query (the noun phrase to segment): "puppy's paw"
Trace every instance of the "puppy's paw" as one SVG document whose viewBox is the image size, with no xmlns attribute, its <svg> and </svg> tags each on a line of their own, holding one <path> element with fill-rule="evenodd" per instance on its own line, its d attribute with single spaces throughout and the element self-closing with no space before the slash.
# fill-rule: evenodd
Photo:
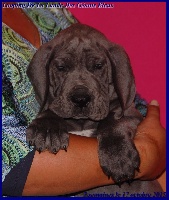
<svg viewBox="0 0 169 200">
<path fill-rule="evenodd" d="M 101 137 L 99 140 L 99 161 L 104 173 L 109 177 L 110 177 L 116 182 L 114 183 L 120 184 L 125 181 L 128 180 L 130 181 L 134 179 L 136 169 L 138 172 L 140 163 L 140 158 L 138 153 L 132 140 L 130 139 L 126 139 L 124 136 L 120 135 L 122 136 L 105 137 Z"/>
<path fill-rule="evenodd" d="M 67 132 L 67 126 L 64 120 L 59 118 L 60 119 L 44 118 L 38 118 L 32 121 L 32 122 L 27 129 L 26 134 L 26 139 L 30 146 L 36 146 L 36 149 L 40 152 L 41 152 L 47 149 L 52 153 L 56 154 L 60 149 L 64 149 L 66 152 L 67 150 L 69 138 L 69 134 Z"/>
</svg>

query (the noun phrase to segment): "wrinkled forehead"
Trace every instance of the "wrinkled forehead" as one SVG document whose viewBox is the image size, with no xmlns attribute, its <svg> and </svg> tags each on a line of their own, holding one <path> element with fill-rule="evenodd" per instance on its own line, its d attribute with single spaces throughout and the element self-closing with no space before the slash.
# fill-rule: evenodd
<svg viewBox="0 0 169 200">
<path fill-rule="evenodd" d="M 89 57 L 102 55 L 104 51 L 104 49 L 99 42 L 95 42 L 95 39 L 91 37 L 83 36 L 70 36 L 65 42 L 61 44 L 61 48 L 60 49 L 57 53 L 57 55 L 61 55 L 68 54 L 73 56 L 74 55 L 79 57 L 82 56 Z"/>
</svg>

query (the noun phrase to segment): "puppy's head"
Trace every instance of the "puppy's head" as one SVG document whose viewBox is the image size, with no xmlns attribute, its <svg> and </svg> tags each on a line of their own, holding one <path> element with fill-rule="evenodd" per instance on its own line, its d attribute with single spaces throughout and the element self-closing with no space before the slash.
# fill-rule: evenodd
<svg viewBox="0 0 169 200">
<path fill-rule="evenodd" d="M 27 73 L 31 81 L 35 91 L 37 99 L 43 108 L 51 110 L 61 117 L 65 118 L 86 119 L 88 118 L 96 121 L 104 119 L 108 115 L 109 111 L 114 109 L 116 119 L 119 118 L 123 115 L 124 110 L 128 108 L 133 101 L 135 94 L 135 87 L 133 75 L 128 57 L 124 50 L 119 46 L 108 41 L 104 35 L 98 31 L 88 26 L 80 24 L 75 24 L 59 33 L 54 39 L 40 47 L 40 48 L 34 56 L 28 68 Z"/>
</svg>

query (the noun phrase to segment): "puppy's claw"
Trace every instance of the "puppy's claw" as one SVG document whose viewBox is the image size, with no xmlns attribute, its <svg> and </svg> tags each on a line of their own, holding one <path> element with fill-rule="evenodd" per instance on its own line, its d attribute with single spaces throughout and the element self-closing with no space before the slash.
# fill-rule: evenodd
<svg viewBox="0 0 169 200">
<path fill-rule="evenodd" d="M 67 151 L 67 147 L 65 146 L 63 146 L 63 148 L 65 151 L 66 153 Z"/>
<path fill-rule="evenodd" d="M 129 187 L 130 186 L 132 182 L 132 180 L 125 181 L 128 183 Z"/>
<path fill-rule="evenodd" d="M 56 156 L 57 152 L 56 147 L 55 149 L 54 147 L 53 152 Z"/>
<path fill-rule="evenodd" d="M 110 180 L 110 175 L 108 175 L 108 180 Z"/>
<path fill-rule="evenodd" d="M 29 144 L 29 149 L 32 145 L 32 141 L 30 139 Z"/>
<path fill-rule="evenodd" d="M 138 166 L 136 169 L 136 171 L 140 173 L 140 170 Z"/>
<path fill-rule="evenodd" d="M 40 153 L 39 154 L 42 152 L 42 148 L 41 147 L 38 149 L 36 150 Z"/>
<path fill-rule="evenodd" d="M 115 183 L 119 186 L 120 189 L 122 184 L 121 182 L 120 182 Z"/>
</svg>

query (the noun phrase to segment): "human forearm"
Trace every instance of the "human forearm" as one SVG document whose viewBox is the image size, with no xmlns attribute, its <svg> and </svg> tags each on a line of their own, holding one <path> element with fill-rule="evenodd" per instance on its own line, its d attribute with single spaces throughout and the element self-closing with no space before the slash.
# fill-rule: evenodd
<svg viewBox="0 0 169 200">
<path fill-rule="evenodd" d="M 52 154 L 47 151 L 40 154 L 36 151 L 34 158 L 25 186 L 23 193 L 23 195 L 43 195 L 41 196 L 50 195 L 48 196 L 66 194 L 88 189 L 94 187 L 106 184 L 110 184 L 114 182 L 108 179 L 106 175 L 102 171 L 99 164 L 97 153 L 97 142 L 96 138 L 88 138 L 74 135 L 70 135 L 70 140 L 68 150 L 67 152 L 63 151 L 59 151 L 57 155 Z"/>
</svg>

